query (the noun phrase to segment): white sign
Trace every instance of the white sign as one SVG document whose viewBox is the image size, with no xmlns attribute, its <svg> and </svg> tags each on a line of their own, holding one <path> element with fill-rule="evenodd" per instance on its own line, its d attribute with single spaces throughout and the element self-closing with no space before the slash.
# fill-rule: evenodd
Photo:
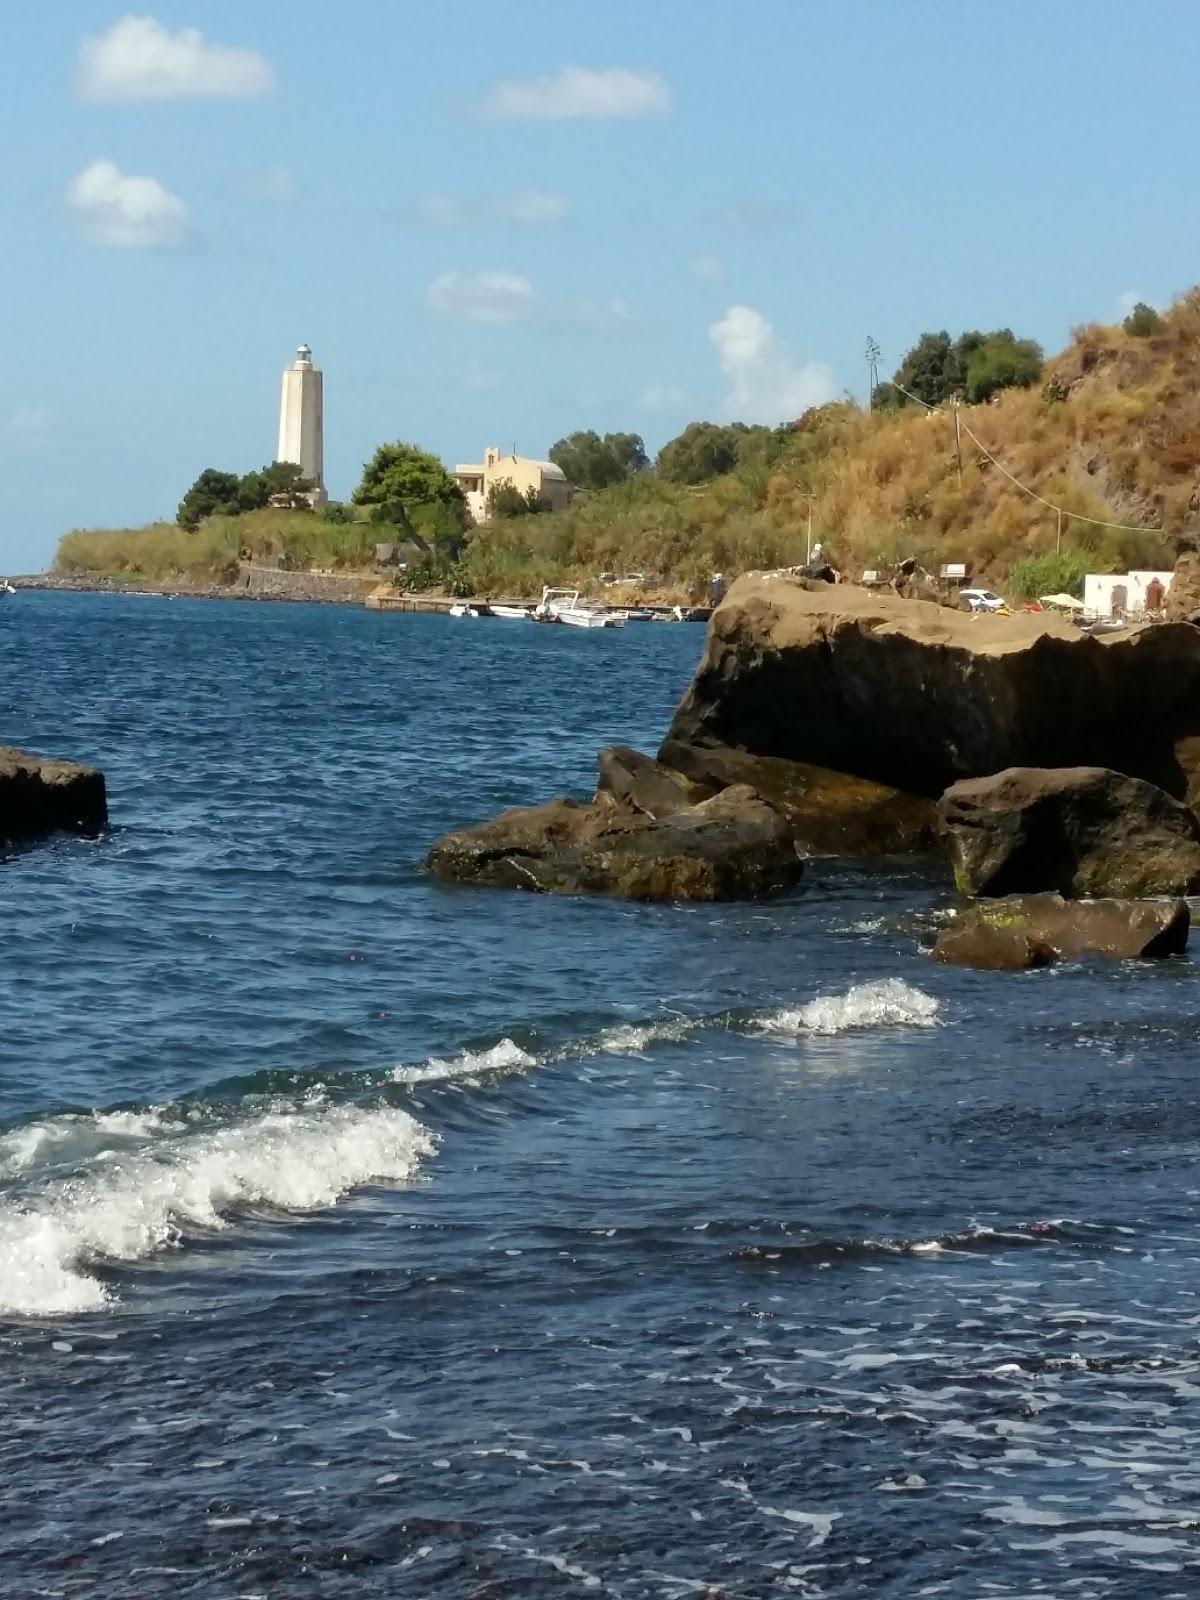
<svg viewBox="0 0 1200 1600">
<path fill-rule="evenodd" d="M 966 565 L 962 563 L 943 564 L 940 570 L 940 574 L 943 579 L 964 579 L 966 575 Z"/>
</svg>

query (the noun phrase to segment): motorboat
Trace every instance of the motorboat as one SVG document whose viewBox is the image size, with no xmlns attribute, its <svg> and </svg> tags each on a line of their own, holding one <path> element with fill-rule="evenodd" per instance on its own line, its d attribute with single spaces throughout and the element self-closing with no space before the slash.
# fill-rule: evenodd
<svg viewBox="0 0 1200 1600">
<path fill-rule="evenodd" d="M 454 603 L 449 610 L 449 616 L 456 618 L 477 618 L 482 614 L 478 608 L 465 603 Z"/>
<path fill-rule="evenodd" d="M 488 610 L 490 615 L 505 620 L 530 620 L 531 612 L 529 607 L 501 604 L 490 604 Z"/>
<path fill-rule="evenodd" d="M 557 622 L 578 628 L 593 629 L 624 626 L 625 619 L 621 613 L 603 611 L 581 605 L 578 590 L 558 589 L 547 587 L 533 612 L 534 619 L 541 622 Z"/>
<path fill-rule="evenodd" d="M 14 586 L 6 580 L 0 580 L 0 599 L 5 598 L 17 592 Z"/>
</svg>

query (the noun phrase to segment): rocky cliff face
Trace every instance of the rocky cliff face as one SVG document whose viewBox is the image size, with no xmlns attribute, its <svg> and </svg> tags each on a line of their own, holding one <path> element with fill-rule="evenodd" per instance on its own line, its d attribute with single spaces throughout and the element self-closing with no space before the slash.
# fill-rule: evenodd
<svg viewBox="0 0 1200 1600">
<path fill-rule="evenodd" d="M 1090 638 L 1048 614 L 1001 617 L 960 614 L 923 602 L 848 585 L 808 587 L 792 579 L 751 575 L 738 580 L 712 618 L 705 655 L 672 723 L 662 756 L 674 764 L 678 746 L 729 745 L 753 754 L 832 769 L 933 799 L 959 779 L 987 775 L 1012 766 L 1101 766 L 1152 782 L 1177 797 L 1194 801 L 1200 786 L 1200 631 L 1186 623 L 1159 625 L 1121 636 Z"/>
</svg>

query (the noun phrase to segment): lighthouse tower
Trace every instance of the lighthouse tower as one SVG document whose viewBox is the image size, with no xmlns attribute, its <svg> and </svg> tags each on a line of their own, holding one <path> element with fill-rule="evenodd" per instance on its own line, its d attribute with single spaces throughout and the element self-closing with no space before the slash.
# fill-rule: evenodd
<svg viewBox="0 0 1200 1600">
<path fill-rule="evenodd" d="M 323 374 L 313 363 L 311 350 L 306 344 L 298 348 L 296 360 L 283 371 L 282 383 L 277 460 L 298 464 L 304 477 L 314 484 L 313 503 L 322 505 L 327 499 L 323 474 Z"/>
</svg>

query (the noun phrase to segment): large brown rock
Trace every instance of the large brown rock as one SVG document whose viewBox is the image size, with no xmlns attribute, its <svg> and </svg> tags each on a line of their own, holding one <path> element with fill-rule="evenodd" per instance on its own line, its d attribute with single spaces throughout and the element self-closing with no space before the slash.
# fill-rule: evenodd
<svg viewBox="0 0 1200 1600">
<path fill-rule="evenodd" d="M 707 800 L 675 810 L 659 819 L 603 794 L 587 806 L 564 798 L 539 807 L 510 810 L 483 824 L 444 836 L 431 850 L 426 867 L 437 875 L 465 882 L 567 894 L 601 894 L 646 901 L 693 900 L 710 901 L 768 897 L 785 891 L 800 879 L 803 868 L 790 827 L 778 813 L 749 788 L 736 785 Z"/>
<path fill-rule="evenodd" d="M 1188 904 L 1183 899 L 1069 901 L 1058 895 L 1045 894 L 982 902 L 972 906 L 936 941 L 931 955 L 938 961 L 995 970 L 1044 965 L 1054 958 L 1078 959 L 1089 956 L 1116 958 L 1159 958 L 1179 954 L 1186 948 L 1190 923 Z"/>
<path fill-rule="evenodd" d="M 726 745 L 689 745 L 669 738 L 660 751 L 660 761 L 699 789 L 713 793 L 730 784 L 747 784 L 763 797 L 790 823 L 795 836 L 811 855 L 853 857 L 927 853 L 938 847 L 938 826 L 932 802 L 866 779 L 809 764 L 756 755 Z"/>
<path fill-rule="evenodd" d="M 1180 621 L 1195 622 L 1200 621 L 1200 553 L 1189 547 L 1181 549 L 1175 564 L 1172 580 L 1164 602 L 1163 614 L 1166 621 Z"/>
<path fill-rule="evenodd" d="M 725 743 L 755 754 L 832 769 L 933 799 L 954 782 L 1016 766 L 1102 766 L 1151 781 L 1178 798 L 1188 797 L 1190 773 L 1200 770 L 1200 630 L 1186 623 L 1163 624 L 1091 639 L 1050 614 L 973 615 L 848 584 L 805 588 L 784 577 L 749 575 L 737 580 L 711 619 L 704 658 L 669 730 L 670 748 Z"/>
<path fill-rule="evenodd" d="M 939 816 L 950 843 L 956 882 L 962 892 L 975 895 L 1004 895 L 1052 890 L 1067 896 L 1136 896 L 1193 893 L 1200 889 L 1200 821 L 1191 810 L 1150 783 L 1102 768 L 1016 768 L 982 778 L 963 780 L 948 788 L 938 805 Z"/>
<path fill-rule="evenodd" d="M 730 779 L 723 783 L 695 782 L 682 771 L 675 771 L 654 758 L 624 746 L 613 746 L 601 750 L 598 757 L 597 799 L 605 795 L 655 819 L 665 818 L 701 800 L 709 798 L 735 780 Z"/>
<path fill-rule="evenodd" d="M 67 761 L 47 759 L 8 747 L 0 747 L 0 845 L 39 838 L 60 830 L 89 835 L 99 834 L 107 824 L 106 782 L 100 771 Z"/>
</svg>

